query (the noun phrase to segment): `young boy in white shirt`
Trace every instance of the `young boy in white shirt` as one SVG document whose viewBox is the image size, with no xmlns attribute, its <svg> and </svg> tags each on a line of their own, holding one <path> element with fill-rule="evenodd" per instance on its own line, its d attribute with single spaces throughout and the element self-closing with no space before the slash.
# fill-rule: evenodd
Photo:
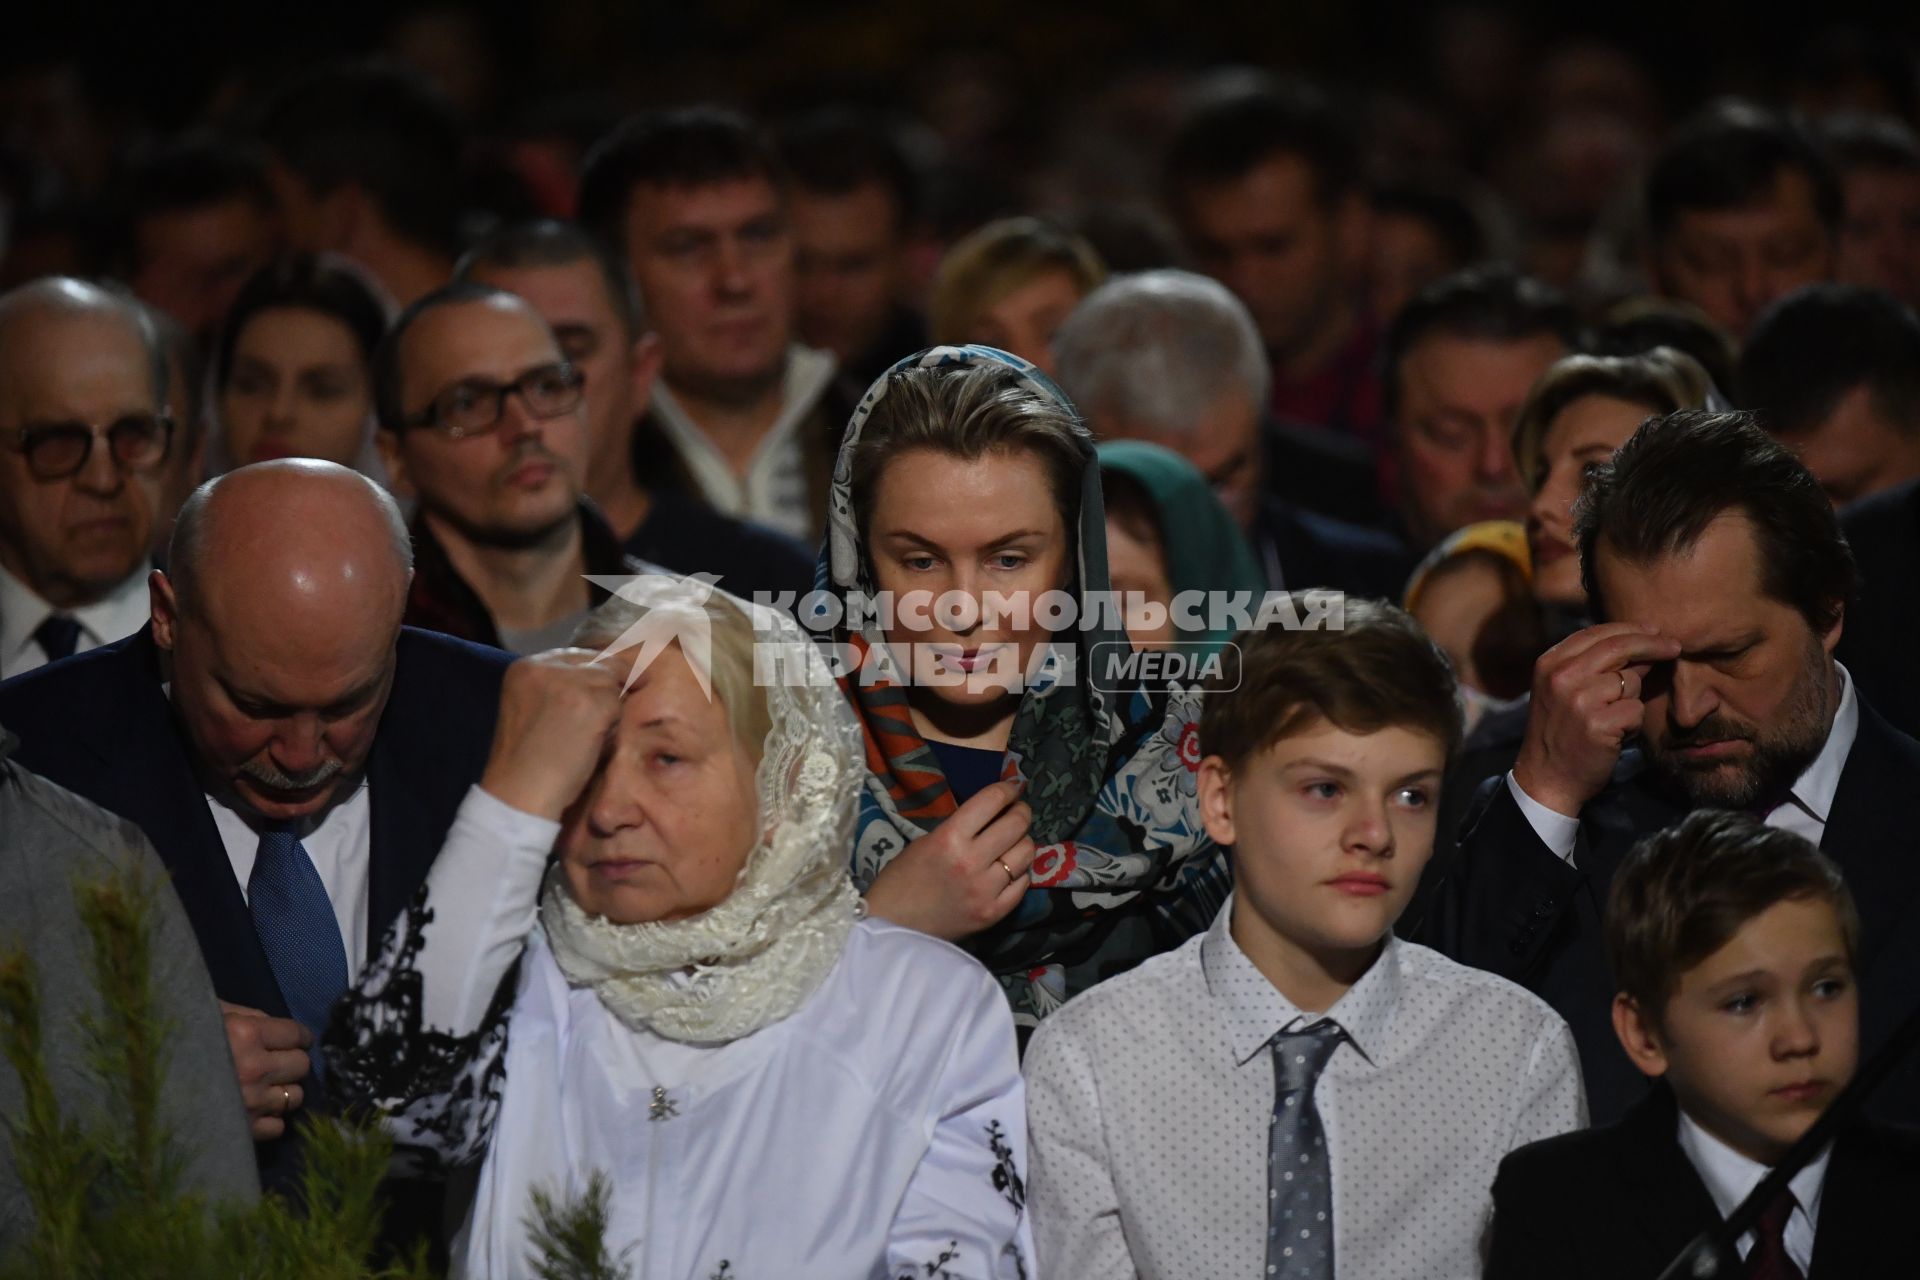
<svg viewBox="0 0 1920 1280">
<path fill-rule="evenodd" d="M 1385 604 L 1351 599 L 1321 614 L 1328 626 L 1242 634 L 1240 686 L 1211 695 L 1203 706 L 1197 784 L 1206 828 L 1231 854 L 1237 888 L 1207 933 L 1081 995 L 1041 1024 L 1026 1056 L 1031 1152 L 1030 1202 L 1039 1267 L 1052 1280 L 1123 1276 L 1308 1280 L 1479 1276 L 1494 1170 L 1508 1150 L 1586 1122 L 1575 1051 L 1567 1026 L 1545 1003 L 1514 985 L 1391 935 L 1433 849 L 1439 784 L 1461 733 L 1455 685 L 1445 658 L 1406 613 Z"/>
<path fill-rule="evenodd" d="M 1802 836 L 1736 812 L 1705 809 L 1637 844 L 1615 875 L 1604 925 L 1617 988 L 1612 1014 L 1616 1033 L 1633 1064 L 1659 1084 L 1613 1125 L 1540 1143 L 1512 1154 L 1499 1169 L 1489 1280 L 1550 1276 L 1581 1280 L 1660 1275 L 1699 1234 L 1725 1220 L 1818 1118 L 1852 1077 L 1858 1061 L 1857 912 L 1838 869 Z M 1743 1259 L 1738 1275 L 1769 1280 L 1846 1280 L 1915 1275 L 1920 1265 L 1920 1134 L 1853 1120 L 1797 1174 L 1734 1246 Z"/>
</svg>

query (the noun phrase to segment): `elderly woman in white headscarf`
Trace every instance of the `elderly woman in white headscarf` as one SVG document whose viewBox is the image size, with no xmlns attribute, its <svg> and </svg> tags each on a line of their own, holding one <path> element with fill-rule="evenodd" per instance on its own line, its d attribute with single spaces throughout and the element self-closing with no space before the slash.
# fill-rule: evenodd
<svg viewBox="0 0 1920 1280">
<path fill-rule="evenodd" d="M 634 580 L 590 617 L 571 650 L 524 661 L 511 673 L 482 797 L 460 819 L 504 834 L 491 843 L 456 827 L 420 898 L 387 937 L 381 958 L 335 1011 L 326 1048 L 335 1099 L 384 1108 L 400 1144 L 452 1165 L 478 1165 L 477 1190 L 452 1249 L 456 1276 L 527 1276 L 534 1191 L 577 1199 L 597 1172 L 612 1186 L 607 1249 L 650 1280 L 1029 1276 L 1031 1249 L 1024 1209 L 1025 1122 L 1012 1022 L 994 979 L 958 949 L 866 915 L 846 873 L 856 801 L 865 770 L 860 733 L 819 652 L 786 616 L 665 575 Z"/>
</svg>

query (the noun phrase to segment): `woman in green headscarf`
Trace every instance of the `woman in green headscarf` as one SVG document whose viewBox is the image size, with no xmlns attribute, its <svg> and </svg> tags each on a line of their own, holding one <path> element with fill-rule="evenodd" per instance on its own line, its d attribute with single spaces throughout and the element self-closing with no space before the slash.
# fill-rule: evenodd
<svg viewBox="0 0 1920 1280">
<path fill-rule="evenodd" d="M 1212 606 L 1235 596 L 1249 616 L 1257 614 L 1265 586 L 1261 571 L 1245 539 L 1202 473 L 1178 453 L 1141 440 L 1104 441 L 1097 446 L 1105 505 L 1109 577 L 1113 591 L 1126 602 L 1128 635 L 1137 648 L 1163 648 L 1173 644 L 1202 645 L 1211 653 L 1231 638 L 1234 629 Z"/>
</svg>

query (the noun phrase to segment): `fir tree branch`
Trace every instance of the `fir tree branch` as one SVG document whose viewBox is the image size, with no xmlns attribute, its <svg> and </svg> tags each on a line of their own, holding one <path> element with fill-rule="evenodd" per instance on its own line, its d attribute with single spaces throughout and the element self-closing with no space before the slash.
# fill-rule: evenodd
<svg viewBox="0 0 1920 1280">
<path fill-rule="evenodd" d="M 534 1188 L 528 1224 L 534 1253 L 533 1274 L 540 1280 L 630 1280 L 631 1270 L 626 1261 L 631 1246 L 617 1258 L 608 1256 L 606 1238 L 610 1218 L 611 1184 L 601 1170 L 592 1171 L 582 1196 L 561 1206 L 545 1188 Z"/>
</svg>

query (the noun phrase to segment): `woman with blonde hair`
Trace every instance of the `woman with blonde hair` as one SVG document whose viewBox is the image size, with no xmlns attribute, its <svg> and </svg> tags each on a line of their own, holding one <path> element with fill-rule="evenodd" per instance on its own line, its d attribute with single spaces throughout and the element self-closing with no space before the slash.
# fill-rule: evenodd
<svg viewBox="0 0 1920 1280">
<path fill-rule="evenodd" d="M 1518 473 L 1532 498 L 1526 520 L 1534 597 L 1546 611 L 1562 615 L 1549 630 L 1557 636 L 1571 633 L 1588 613 L 1572 531 L 1572 509 L 1592 468 L 1607 461 L 1646 418 L 1706 405 L 1715 388 L 1703 366 L 1675 348 L 1656 347 L 1642 354 L 1619 356 L 1570 355 L 1550 366 L 1536 382 L 1516 419 L 1512 442 Z"/>
<path fill-rule="evenodd" d="M 929 321 L 930 336 L 936 344 L 958 346 L 973 343 L 1006 350 L 1029 361 L 1051 377 L 1055 368 L 1053 337 L 1077 303 L 1106 279 L 1107 271 L 1095 249 L 1082 238 L 1035 217 L 1014 217 L 990 223 L 957 242 L 942 260 L 933 285 Z"/>
<path fill-rule="evenodd" d="M 1089 431 L 1068 398 L 1035 365 L 996 348 L 935 348 L 902 361 L 868 390 L 845 433 L 834 479 L 823 577 L 837 650 L 847 656 L 842 680 L 866 736 L 867 777 L 853 849 L 854 873 L 875 914 L 960 943 L 998 976 L 1023 1030 L 1081 990 L 1203 930 L 1230 889 L 1224 860 L 1200 821 L 1197 796 L 1199 690 L 1152 677 L 1135 659 L 1109 580 L 1099 460 Z"/>
</svg>

